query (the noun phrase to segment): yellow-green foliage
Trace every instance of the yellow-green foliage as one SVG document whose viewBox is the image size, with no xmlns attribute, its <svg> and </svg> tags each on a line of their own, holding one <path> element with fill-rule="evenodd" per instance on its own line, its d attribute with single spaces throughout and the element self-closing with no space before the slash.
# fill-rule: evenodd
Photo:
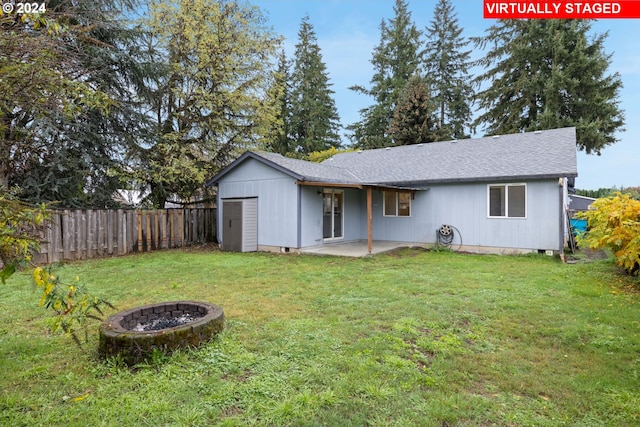
<svg viewBox="0 0 640 427">
<path fill-rule="evenodd" d="M 2 266 L 0 273 L 0 280 L 4 283 L 15 271 L 17 266 L 23 262 L 30 261 L 32 251 L 39 247 L 39 230 L 48 216 L 45 205 L 31 206 L 16 199 L 10 192 L 0 192 L 0 259 Z"/>
<path fill-rule="evenodd" d="M 0 272 L 0 279 L 3 284 L 16 270 L 17 266 L 31 261 L 33 252 L 40 248 L 40 237 L 39 232 L 50 216 L 46 204 L 31 206 L 15 198 L 11 193 L 0 192 L 0 258 L 2 265 Z M 33 279 L 38 288 L 42 289 L 42 294 L 39 305 L 51 310 L 55 313 L 51 327 L 53 331 L 62 330 L 71 335 L 76 342 L 80 343 L 77 334 L 79 328 L 87 332 L 87 320 L 91 318 L 100 320 L 93 312 L 102 315 L 101 306 L 112 306 L 108 302 L 91 295 L 82 287 L 78 285 L 79 278 L 71 285 L 63 284 L 57 276 L 53 274 L 51 268 L 35 267 L 33 271 Z"/>
<path fill-rule="evenodd" d="M 629 274 L 636 274 L 640 268 L 639 264 L 640 256 L 640 201 L 632 199 L 631 195 L 616 192 L 613 196 L 596 200 L 589 211 L 578 214 L 579 218 L 588 220 L 588 232 L 580 240 L 592 249 L 607 248 L 613 251 L 617 264 L 624 268 Z"/>
<path fill-rule="evenodd" d="M 334 146 L 326 150 L 318 151 L 309 153 L 306 157 L 306 160 L 313 162 L 319 163 L 330 158 L 336 154 L 346 152 L 354 151 L 353 149 L 341 150 L 336 149 Z"/>
<path fill-rule="evenodd" d="M 51 327 L 53 332 L 61 330 L 70 335 L 79 345 L 80 343 L 77 335 L 78 327 L 87 333 L 88 319 L 102 320 L 94 312 L 101 316 L 103 306 L 113 307 L 110 303 L 89 294 L 83 287 L 78 284 L 79 280 L 77 276 L 73 284 L 69 285 L 62 282 L 59 277 L 53 274 L 51 268 L 36 267 L 33 271 L 33 279 L 38 288 L 42 289 L 42 294 L 39 305 L 54 311 L 55 315 L 52 320 Z"/>
</svg>

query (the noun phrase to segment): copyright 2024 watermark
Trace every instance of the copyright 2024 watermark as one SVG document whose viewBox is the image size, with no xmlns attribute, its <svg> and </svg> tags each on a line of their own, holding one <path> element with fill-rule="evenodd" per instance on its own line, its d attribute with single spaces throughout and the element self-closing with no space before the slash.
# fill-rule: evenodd
<svg viewBox="0 0 640 427">
<path fill-rule="evenodd" d="M 1 10 L 3 15 L 10 15 L 14 14 L 18 15 L 33 14 L 44 14 L 46 11 L 46 5 L 44 1 L 38 2 L 26 2 L 18 1 L 2 0 Z"/>
</svg>

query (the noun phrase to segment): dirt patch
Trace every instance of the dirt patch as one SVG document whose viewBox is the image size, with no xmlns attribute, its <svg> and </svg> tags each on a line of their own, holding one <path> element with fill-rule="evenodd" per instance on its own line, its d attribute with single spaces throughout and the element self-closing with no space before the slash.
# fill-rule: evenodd
<svg viewBox="0 0 640 427">
<path fill-rule="evenodd" d="M 422 253 L 430 251 L 428 250 L 430 249 L 419 246 L 408 246 L 404 247 L 401 247 L 385 252 L 385 255 L 395 258 L 410 257 L 414 257 Z"/>
<path fill-rule="evenodd" d="M 588 263 L 601 260 L 605 260 L 609 258 L 609 255 L 603 250 L 592 250 L 588 248 L 581 248 L 574 253 L 567 256 L 566 262 L 571 264 L 582 263 Z"/>
<path fill-rule="evenodd" d="M 186 252 L 207 252 L 220 251 L 219 245 L 215 243 L 197 243 L 192 245 L 179 248 Z"/>
</svg>

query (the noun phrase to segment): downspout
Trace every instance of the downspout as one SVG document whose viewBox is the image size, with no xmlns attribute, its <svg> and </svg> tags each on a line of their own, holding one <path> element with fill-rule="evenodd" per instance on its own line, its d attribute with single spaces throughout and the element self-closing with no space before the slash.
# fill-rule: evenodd
<svg viewBox="0 0 640 427">
<path fill-rule="evenodd" d="M 366 187 L 367 207 L 367 247 L 369 256 L 372 252 L 372 188 L 369 186 Z"/>
<path fill-rule="evenodd" d="M 302 225 L 301 221 L 302 213 L 302 186 L 296 183 L 297 187 L 297 248 L 300 249 L 301 247 L 301 239 Z"/>
<path fill-rule="evenodd" d="M 560 258 L 564 260 L 563 253 L 565 241 L 565 232 L 566 226 L 565 222 L 566 220 L 565 216 L 564 193 L 564 187 L 566 184 L 564 178 L 560 177 L 559 180 L 559 214 L 560 218 L 559 229 L 559 244 L 558 251 Z"/>
<path fill-rule="evenodd" d="M 216 225 L 216 237 L 215 239 L 217 244 L 221 247 L 222 237 L 222 226 L 221 228 L 222 221 L 222 213 L 223 215 L 222 209 L 223 209 L 221 201 L 219 183 L 215 183 L 216 191 L 216 218 L 217 216 Z"/>
</svg>

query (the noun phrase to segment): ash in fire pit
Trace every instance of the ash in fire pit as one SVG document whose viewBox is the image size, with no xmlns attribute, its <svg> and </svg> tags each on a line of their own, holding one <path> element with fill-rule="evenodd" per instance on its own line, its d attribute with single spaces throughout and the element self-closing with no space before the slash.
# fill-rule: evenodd
<svg viewBox="0 0 640 427">
<path fill-rule="evenodd" d="M 186 313 L 178 317 L 159 318 L 143 323 L 139 323 L 131 330 L 139 332 L 148 331 L 155 331 L 174 327 L 187 324 L 203 316 L 193 316 L 188 313 Z"/>
</svg>

